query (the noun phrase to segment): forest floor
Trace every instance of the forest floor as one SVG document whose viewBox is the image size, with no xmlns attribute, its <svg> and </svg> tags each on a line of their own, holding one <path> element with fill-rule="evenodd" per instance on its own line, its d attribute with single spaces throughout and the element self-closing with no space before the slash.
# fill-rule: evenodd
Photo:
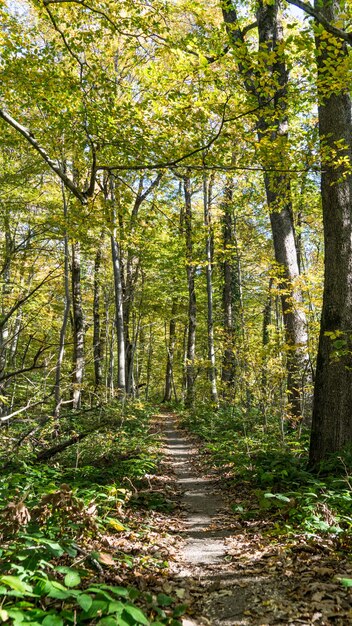
<svg viewBox="0 0 352 626">
<path fill-rule="evenodd" d="M 339 579 L 352 576 L 352 565 L 343 551 L 339 551 L 336 542 L 327 535 L 308 538 L 304 534 L 286 535 L 278 532 L 273 521 L 266 513 L 256 520 L 245 520 L 233 510 L 244 499 L 256 498 L 249 487 L 237 485 L 209 467 L 201 450 L 201 444 L 180 428 L 176 416 L 168 413 L 157 417 L 157 428 L 163 430 L 165 439 L 164 457 L 160 467 L 161 474 L 155 478 L 157 490 L 168 486 L 167 496 L 172 492 L 176 505 L 167 530 L 177 536 L 172 549 L 173 555 L 170 580 L 164 583 L 164 590 L 171 595 L 174 591 L 189 607 L 183 622 L 184 626 L 230 626 L 312 625 L 319 626 L 352 624 L 352 590 L 342 586 Z"/>
</svg>

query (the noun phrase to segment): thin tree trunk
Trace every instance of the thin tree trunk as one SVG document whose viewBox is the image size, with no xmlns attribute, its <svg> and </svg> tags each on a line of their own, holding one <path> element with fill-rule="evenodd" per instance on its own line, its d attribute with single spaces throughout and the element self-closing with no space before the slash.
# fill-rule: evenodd
<svg viewBox="0 0 352 626">
<path fill-rule="evenodd" d="M 341 86 L 338 91 L 332 76 L 329 84 L 327 71 L 342 77 L 347 53 L 346 46 L 329 35 L 328 39 L 316 37 L 317 52 L 319 108 L 319 132 L 322 151 L 322 172 L 321 183 L 325 252 L 325 266 L 323 303 L 315 382 L 310 453 L 310 465 L 316 466 L 331 453 L 339 452 L 352 443 L 352 248 L 352 179 L 350 167 L 352 160 L 352 145 L 351 100 L 348 89 Z M 332 24 L 338 19 L 340 3 L 335 0 L 320 0 L 314 5 Z M 339 164 L 334 161 L 335 150 Z"/>
<path fill-rule="evenodd" d="M 150 323 L 149 329 L 149 333 L 148 356 L 147 364 L 146 381 L 146 385 L 145 396 L 147 402 L 149 398 L 150 383 L 151 379 L 152 368 L 153 348 L 153 337 L 152 326 Z"/>
<path fill-rule="evenodd" d="M 103 350 L 101 338 L 100 309 L 100 298 L 101 294 L 100 277 L 100 273 L 102 254 L 103 232 L 100 238 L 100 245 L 96 253 L 94 267 L 94 286 L 93 309 L 93 347 L 94 367 L 95 387 L 96 391 L 102 384 L 102 370 Z"/>
<path fill-rule="evenodd" d="M 53 415 L 55 419 L 59 419 L 62 401 L 61 386 L 61 377 L 62 367 L 65 349 L 65 345 L 67 325 L 69 318 L 71 303 L 69 272 L 69 244 L 67 232 L 65 230 L 64 239 L 64 307 L 63 316 L 59 339 L 59 348 L 55 371 L 54 405 Z M 67 221 L 67 206 L 65 190 L 62 185 L 62 191 L 64 211 L 64 220 Z"/>
<path fill-rule="evenodd" d="M 110 189 L 112 209 L 112 215 L 113 231 L 111 235 L 111 245 L 112 259 L 114 278 L 115 308 L 115 323 L 117 336 L 118 370 L 117 386 L 120 395 L 124 398 L 126 391 L 126 360 L 125 345 L 124 322 L 123 290 L 120 251 L 120 247 L 117 240 L 116 211 L 116 206 L 115 187 L 113 177 L 110 180 Z"/>
<path fill-rule="evenodd" d="M 263 312 L 262 342 L 263 353 L 262 362 L 262 374 L 261 381 L 262 385 L 261 402 L 261 410 L 263 414 L 264 429 L 267 427 L 267 400 L 268 396 L 267 383 L 267 347 L 270 340 L 269 329 L 272 319 L 272 292 L 271 294 L 273 279 L 270 278 L 267 298 Z"/>
<path fill-rule="evenodd" d="M 119 392 L 123 397 L 125 395 L 126 387 L 126 377 L 125 342 L 124 330 L 123 307 L 123 294 L 121 276 L 120 256 L 119 245 L 116 238 L 116 228 L 111 236 L 111 242 L 112 258 L 114 275 L 115 297 L 115 323 L 117 335 L 118 357 L 118 377 L 117 384 Z"/>
<path fill-rule="evenodd" d="M 167 359 L 165 381 L 165 388 L 163 402 L 170 402 L 172 398 L 173 384 L 173 368 L 174 354 L 176 338 L 176 321 L 175 317 L 177 308 L 176 300 L 173 300 L 171 314 L 171 318 L 169 324 L 169 340 L 167 346 Z"/>
<path fill-rule="evenodd" d="M 184 222 L 186 245 L 187 278 L 189 299 L 188 304 L 188 329 L 187 346 L 186 369 L 186 389 L 185 406 L 192 409 L 195 399 L 195 357 L 196 335 L 196 317 L 197 311 L 196 304 L 195 281 L 195 266 L 193 260 L 192 214 L 191 195 L 191 182 L 189 177 L 185 176 L 183 180 L 184 184 L 185 211 Z"/>
<path fill-rule="evenodd" d="M 5 317 L 6 311 L 6 301 L 7 297 L 11 291 L 10 281 L 11 273 L 11 261 L 13 249 L 13 242 L 10 229 L 10 220 L 8 212 L 5 210 L 4 219 L 5 241 L 5 256 L 2 271 L 2 290 L 1 315 Z M 8 353 L 9 327 L 8 328 L 8 322 L 0 326 L 0 376 L 5 372 L 7 367 Z M 6 382 L 4 381 L 0 386 L 0 394 L 1 398 L 0 403 L 0 415 L 5 416 L 7 411 L 6 396 L 5 390 L 6 388 Z"/>
<path fill-rule="evenodd" d="M 182 342 L 183 348 L 182 352 L 183 356 L 183 366 L 182 387 L 182 401 L 185 402 L 187 390 L 187 354 L 188 332 L 188 325 L 186 324 L 184 328 L 183 337 L 183 344 Z"/>
<path fill-rule="evenodd" d="M 224 261 L 222 265 L 223 269 L 223 292 L 222 296 L 223 314 L 224 350 L 222 364 L 222 381 L 224 384 L 224 392 L 226 396 L 235 379 L 234 333 L 233 289 L 234 283 L 234 272 L 232 258 L 233 233 L 232 218 L 232 199 L 233 197 L 232 184 L 228 183 L 225 188 L 224 193 L 222 221 Z"/>
<path fill-rule="evenodd" d="M 109 348 L 108 360 L 107 373 L 107 387 L 110 394 L 110 398 L 114 398 L 114 375 L 115 357 L 114 353 L 115 337 L 115 333 L 116 325 L 115 323 L 111 326 L 111 330 L 109 342 L 106 343 Z"/>
<path fill-rule="evenodd" d="M 135 296 L 135 291 L 140 269 L 140 260 L 136 255 L 132 245 L 127 249 L 127 256 L 125 268 L 123 284 L 124 288 L 124 318 L 125 340 L 126 376 L 126 391 L 127 395 L 134 394 L 135 391 L 133 381 L 135 347 L 133 341 L 133 332 L 131 341 L 130 319 Z M 138 189 L 132 209 L 129 226 L 129 237 L 133 240 L 137 224 L 139 210 L 143 203 L 158 185 L 162 177 L 162 173 L 159 173 L 148 187 L 144 188 L 144 176 L 141 176 L 139 180 Z"/>
<path fill-rule="evenodd" d="M 73 341 L 74 345 L 73 356 L 73 376 L 72 380 L 73 384 L 72 393 L 72 406 L 75 410 L 81 406 L 81 394 L 84 371 L 84 321 L 82 304 L 81 281 L 81 255 L 80 242 L 76 241 L 72 246 L 72 268 L 71 272 L 72 282 L 72 298 L 73 320 Z"/>
<path fill-rule="evenodd" d="M 203 178 L 203 195 L 204 217 L 204 222 L 206 230 L 206 272 L 207 294 L 207 326 L 208 354 L 209 368 L 208 373 L 211 386 L 211 401 L 218 405 L 218 399 L 216 375 L 216 364 L 214 338 L 213 303 L 213 286 L 212 279 L 213 257 L 213 236 L 211 218 L 211 202 L 212 180 L 208 181 L 205 172 Z"/>
</svg>

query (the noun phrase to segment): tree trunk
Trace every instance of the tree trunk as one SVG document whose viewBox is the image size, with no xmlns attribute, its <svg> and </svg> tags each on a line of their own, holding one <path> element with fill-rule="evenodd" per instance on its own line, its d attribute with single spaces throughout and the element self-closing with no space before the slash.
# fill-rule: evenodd
<svg viewBox="0 0 352 626">
<path fill-rule="evenodd" d="M 288 411 L 294 420 L 301 419 L 301 400 L 303 380 L 307 367 L 307 356 L 306 352 L 307 336 L 305 313 L 301 310 L 302 297 L 300 290 L 296 283 L 299 276 L 299 269 L 293 219 L 290 178 L 286 173 L 265 173 L 264 179 L 274 244 L 275 258 L 278 266 L 285 334 L 287 357 L 287 377 Z M 274 52 L 276 56 L 271 69 L 271 80 L 276 81 L 276 90 L 273 103 L 273 115 L 259 116 L 257 124 L 259 142 L 270 137 L 276 147 L 282 146 L 279 156 L 279 163 L 285 163 L 286 149 L 288 134 L 287 111 L 287 73 L 285 59 L 279 48 L 282 41 L 282 29 L 278 19 L 278 1 L 271 5 L 260 2 L 257 15 L 260 50 Z M 259 95 L 259 103 L 264 106 L 266 96 Z M 267 166 L 275 165 L 269 155 L 269 162 L 263 164 Z"/>
<path fill-rule="evenodd" d="M 82 304 L 81 281 L 81 257 L 80 242 L 75 242 L 72 246 L 72 297 L 73 319 L 73 341 L 74 345 L 73 356 L 73 373 L 72 406 L 75 410 L 81 406 L 81 392 L 83 380 L 84 368 L 84 321 Z"/>
<path fill-rule="evenodd" d="M 123 306 L 123 295 L 121 275 L 120 256 L 119 245 L 116 238 L 116 229 L 111 237 L 111 243 L 112 257 L 114 276 L 115 298 L 115 323 L 117 335 L 118 357 L 118 377 L 117 384 L 119 392 L 123 396 L 125 395 L 126 387 L 126 375 L 125 342 L 124 329 Z"/>
<path fill-rule="evenodd" d="M 266 91 L 264 95 L 258 88 L 258 69 L 253 67 L 242 31 L 239 29 L 236 9 L 227 2 L 223 2 L 223 14 L 231 44 L 239 53 L 239 68 L 248 93 L 256 98 L 261 111 L 257 116 L 257 131 L 260 144 L 265 145 L 261 157 L 263 166 L 266 170 L 264 180 L 273 238 L 275 257 L 279 272 L 278 276 L 285 330 L 287 361 L 287 378 L 288 412 L 292 417 L 294 422 L 301 419 L 301 398 L 304 375 L 307 371 L 307 359 L 306 348 L 307 342 L 306 319 L 301 306 L 302 298 L 297 282 L 299 272 L 292 211 L 290 180 L 286 173 L 268 172 L 286 164 L 287 158 L 286 149 L 288 132 L 287 113 L 287 83 L 288 77 L 284 55 L 281 48 L 282 40 L 282 30 L 278 18 L 279 1 L 269 3 L 259 0 L 257 4 L 257 19 L 259 42 L 259 55 L 264 53 L 270 61 L 266 61 Z M 268 93 L 273 93 L 268 102 Z M 263 83 L 262 69 L 260 79 Z M 273 149 L 268 151 L 271 144 Z"/>
<path fill-rule="evenodd" d="M 99 248 L 96 253 L 94 265 L 94 286 L 93 309 L 93 346 L 94 368 L 95 387 L 96 391 L 102 384 L 102 370 L 103 350 L 101 338 L 100 309 L 100 297 L 101 293 L 100 280 L 100 276 L 101 260 L 102 256 L 101 247 L 103 243 L 103 234 L 101 235 Z"/>
<path fill-rule="evenodd" d="M 203 195 L 204 217 L 204 222 L 206 230 L 206 273 L 207 295 L 207 328 L 208 350 L 208 356 L 209 366 L 208 373 L 211 386 L 211 400 L 214 404 L 218 404 L 218 399 L 216 375 L 216 364 L 214 338 L 213 305 L 213 284 L 212 280 L 213 258 L 213 236 L 211 218 L 211 204 L 212 178 L 208 181 L 205 173 L 203 176 Z"/>
<path fill-rule="evenodd" d="M 65 231 L 64 240 L 64 307 L 63 316 L 59 339 L 59 347 L 55 371 L 54 404 L 53 414 L 56 420 L 59 418 L 62 401 L 61 386 L 61 379 L 62 365 L 64 356 L 67 325 L 69 319 L 71 304 L 71 299 L 69 279 L 69 243 L 67 234 Z M 67 220 L 67 204 L 64 186 L 62 186 L 62 191 L 64 211 L 64 219 Z"/>
<path fill-rule="evenodd" d="M 165 388 L 163 402 L 170 402 L 172 398 L 173 384 L 173 366 L 174 354 L 176 338 L 176 321 L 175 317 L 177 308 L 176 301 L 173 301 L 172 306 L 171 314 L 171 318 L 169 324 L 169 341 L 167 345 L 167 359 L 165 381 Z M 166 335 L 166 328 L 165 333 Z"/>
<path fill-rule="evenodd" d="M 352 147 L 351 100 L 347 85 L 337 90 L 333 77 L 328 84 L 327 67 L 332 75 L 340 76 L 347 52 L 344 44 L 330 36 L 316 39 L 317 50 L 319 110 L 319 130 L 322 153 L 322 173 L 321 184 L 325 250 L 325 272 L 323 302 L 314 394 L 313 417 L 310 450 L 310 465 L 316 466 L 331 453 L 342 451 L 344 447 L 352 443 L 352 227 L 351 201 L 352 197 L 352 178 L 350 169 L 352 160 Z M 316 1 L 316 7 L 332 24 L 338 18 L 339 4 L 336 0 Z"/>
<path fill-rule="evenodd" d="M 114 278 L 115 310 L 115 323 L 117 336 L 118 360 L 118 370 L 117 385 L 119 394 L 124 398 L 126 391 L 126 370 L 124 320 L 123 290 L 121 264 L 120 251 L 120 247 L 117 238 L 117 229 L 116 222 L 117 218 L 116 211 L 115 185 L 112 177 L 110 183 L 111 207 L 111 218 L 113 226 L 113 230 L 111 236 L 111 247 Z"/>
<path fill-rule="evenodd" d="M 149 396 L 150 384 L 152 372 L 153 347 L 153 339 L 152 324 L 150 324 L 149 327 L 149 332 L 148 353 L 147 366 L 146 377 L 146 381 L 145 398 L 147 402 L 149 398 Z"/>
<path fill-rule="evenodd" d="M 2 269 L 2 285 L 1 312 L 1 316 L 5 316 L 7 312 L 6 309 L 6 300 L 11 291 L 11 286 L 10 282 L 11 276 L 11 262 L 14 246 L 14 242 L 11 235 L 10 226 L 10 217 L 7 211 L 4 211 L 4 218 L 5 242 L 5 256 Z M 8 354 L 9 331 L 8 322 L 0 325 L 0 375 L 4 374 L 7 368 Z M 7 411 L 6 394 L 6 383 L 4 380 L 0 387 L 0 415 L 5 416 Z"/>
<path fill-rule="evenodd" d="M 195 398 L 195 353 L 196 331 L 196 315 L 197 311 L 196 306 L 195 281 L 195 266 L 193 262 L 192 214 L 191 195 L 191 185 L 190 178 L 186 176 L 183 178 L 184 186 L 185 210 L 184 222 L 186 245 L 186 253 L 188 293 L 189 297 L 188 306 L 188 331 L 187 344 L 186 367 L 186 388 L 185 405 L 188 409 L 193 407 Z"/>
<path fill-rule="evenodd" d="M 263 417 L 264 428 L 267 428 L 267 398 L 268 394 L 267 385 L 267 347 L 270 340 L 269 329 L 272 319 L 272 292 L 271 294 L 273 279 L 270 278 L 267 298 L 263 312 L 262 341 L 263 354 L 262 359 L 262 375 L 261 379 L 262 387 L 261 400 L 260 404 Z"/>
<path fill-rule="evenodd" d="M 239 289 L 238 262 L 235 261 L 233 249 L 235 238 L 235 231 L 233 213 L 233 182 L 229 180 L 224 189 L 224 197 L 222 205 L 223 211 L 222 218 L 223 244 L 224 261 L 222 265 L 223 279 L 223 290 L 222 295 L 223 317 L 224 349 L 222 364 L 222 381 L 224 385 L 224 396 L 233 396 L 234 392 L 236 369 L 235 342 L 235 331 L 239 324 Z"/>
</svg>

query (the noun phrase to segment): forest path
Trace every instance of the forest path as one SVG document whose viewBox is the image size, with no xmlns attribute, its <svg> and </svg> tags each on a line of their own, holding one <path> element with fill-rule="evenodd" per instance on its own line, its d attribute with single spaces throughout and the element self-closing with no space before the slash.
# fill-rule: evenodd
<svg viewBox="0 0 352 626">
<path fill-rule="evenodd" d="M 176 560 L 172 565 L 173 583 L 186 589 L 186 597 L 190 599 L 189 617 L 184 619 L 183 626 L 229 626 L 314 625 L 322 626 L 335 625 L 342 626 L 352 623 L 352 596 L 350 590 L 342 589 L 336 578 L 336 558 L 327 541 L 313 546 L 302 537 L 294 541 L 266 535 L 268 521 L 239 521 L 231 508 L 229 495 L 223 487 L 220 477 L 204 468 L 199 451 L 193 439 L 179 427 L 177 417 L 171 414 L 160 415 L 165 441 L 163 464 L 168 474 L 173 474 L 176 488 L 180 495 L 181 543 Z M 342 576 L 351 575 L 351 565 L 342 560 L 337 566 Z"/>
</svg>

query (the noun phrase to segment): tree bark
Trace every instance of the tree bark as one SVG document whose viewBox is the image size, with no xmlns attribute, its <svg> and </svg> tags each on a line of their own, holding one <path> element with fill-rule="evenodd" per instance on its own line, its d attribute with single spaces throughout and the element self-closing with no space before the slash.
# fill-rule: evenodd
<svg viewBox="0 0 352 626">
<path fill-rule="evenodd" d="M 350 169 L 352 161 L 352 145 L 351 101 L 348 84 L 337 91 L 333 78 L 328 79 L 327 67 L 340 76 L 347 52 L 344 44 L 338 40 L 316 37 L 317 54 L 319 110 L 319 130 L 322 155 L 322 170 L 321 185 L 324 231 L 325 257 L 324 291 L 313 406 L 313 416 L 310 449 L 310 465 L 315 467 L 331 453 L 340 452 L 352 442 L 352 246 L 352 178 Z M 323 0 L 315 3 L 315 7 L 333 24 L 339 15 L 339 1 Z M 337 163 L 338 159 L 346 161 Z M 333 45 L 333 51 L 328 50 Z"/>
</svg>

